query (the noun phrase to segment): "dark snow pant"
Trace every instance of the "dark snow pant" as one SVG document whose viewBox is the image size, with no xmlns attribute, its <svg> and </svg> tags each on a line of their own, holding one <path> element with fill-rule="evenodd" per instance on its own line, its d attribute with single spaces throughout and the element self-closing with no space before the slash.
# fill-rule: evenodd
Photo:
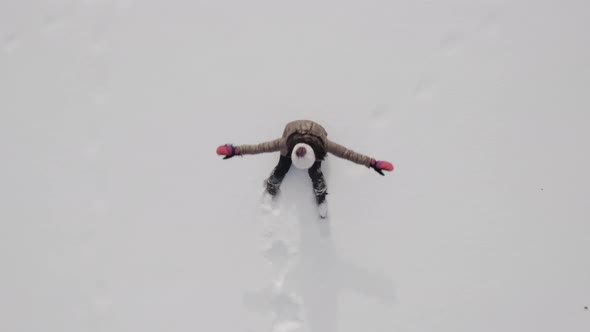
<svg viewBox="0 0 590 332">
<path fill-rule="evenodd" d="M 278 163 L 271 173 L 270 177 L 266 180 L 266 188 L 269 193 L 274 196 L 278 193 L 279 188 L 284 178 L 288 172 L 292 164 L 291 158 L 281 155 Z M 325 198 L 327 194 L 327 189 L 324 176 L 321 170 L 321 161 L 317 161 L 308 169 L 308 173 L 311 179 L 316 200 L 317 203 L 320 204 L 325 201 Z"/>
</svg>

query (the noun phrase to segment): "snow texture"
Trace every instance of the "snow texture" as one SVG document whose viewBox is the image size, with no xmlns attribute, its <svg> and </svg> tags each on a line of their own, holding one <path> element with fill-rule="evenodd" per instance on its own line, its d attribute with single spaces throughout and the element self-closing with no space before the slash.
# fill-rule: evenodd
<svg viewBox="0 0 590 332">
<path fill-rule="evenodd" d="M 0 2 L 0 332 L 159 331 L 330 332 L 450 331 L 455 332 L 590 331 L 590 155 L 590 42 L 590 6 L 587 1 L 478 0 L 244 1 L 33 0 Z M 323 167 L 328 186 L 329 219 L 319 220 L 307 172 L 291 168 L 277 200 L 266 203 L 260 186 L 278 160 L 276 153 L 223 160 L 215 154 L 216 145 L 254 143 L 279 137 L 287 121 L 308 118 L 322 123 L 334 141 L 397 166 L 385 178 L 366 168 L 330 156 Z"/>
</svg>

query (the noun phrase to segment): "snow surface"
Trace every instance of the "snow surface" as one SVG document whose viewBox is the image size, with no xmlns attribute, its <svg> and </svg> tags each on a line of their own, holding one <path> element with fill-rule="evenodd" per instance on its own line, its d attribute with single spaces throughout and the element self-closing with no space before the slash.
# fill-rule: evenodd
<svg viewBox="0 0 590 332">
<path fill-rule="evenodd" d="M 6 0 L 0 2 L 0 331 L 22 332 L 137 331 L 351 332 L 488 331 L 590 331 L 590 243 L 590 114 L 590 6 L 587 1 L 479 0 L 413 1 L 272 1 Z M 329 187 L 329 222 L 318 222 L 308 175 L 293 168 L 284 182 L 278 206 L 264 209 L 260 187 L 279 157 L 275 154 L 220 160 L 214 149 L 222 143 L 254 143 L 278 137 L 287 121 L 308 117 L 325 125 L 331 138 L 354 149 L 394 163 L 397 169 L 386 176 L 331 156 L 324 167 Z"/>
</svg>

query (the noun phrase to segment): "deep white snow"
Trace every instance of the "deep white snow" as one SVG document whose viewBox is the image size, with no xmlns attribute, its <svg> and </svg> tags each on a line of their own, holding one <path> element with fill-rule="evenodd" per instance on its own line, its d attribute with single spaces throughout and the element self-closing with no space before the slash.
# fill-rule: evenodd
<svg viewBox="0 0 590 332">
<path fill-rule="evenodd" d="M 586 332 L 590 329 L 590 187 L 590 6 L 587 1 L 504 0 L 226 1 L 69 0 L 5 1 L 0 4 L 0 331 L 23 332 L 241 331 L 246 332 L 442 332 Z M 323 123 L 333 140 L 371 156 L 393 162 L 397 169 L 383 177 L 366 168 L 330 156 L 324 166 L 329 188 L 329 221 L 319 222 L 307 173 L 293 168 L 284 181 L 280 200 L 273 206 L 264 206 L 261 185 L 279 158 L 274 154 L 220 160 L 214 149 L 222 143 L 254 143 L 279 137 L 286 122 L 304 117 Z"/>
</svg>

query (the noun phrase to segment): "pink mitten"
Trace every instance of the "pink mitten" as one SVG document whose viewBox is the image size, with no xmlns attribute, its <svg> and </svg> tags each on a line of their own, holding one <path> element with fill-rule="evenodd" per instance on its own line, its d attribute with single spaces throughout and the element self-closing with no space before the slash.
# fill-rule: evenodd
<svg viewBox="0 0 590 332">
<path fill-rule="evenodd" d="M 388 171 L 393 171 L 394 167 L 392 163 L 385 161 L 378 161 L 374 159 L 371 159 L 371 162 L 370 167 L 374 169 L 377 172 L 382 175 L 384 175 L 383 170 Z"/>
<path fill-rule="evenodd" d="M 239 148 L 236 147 L 230 144 L 226 144 L 218 147 L 216 151 L 218 155 L 222 155 L 226 156 L 222 159 L 227 159 L 240 154 L 239 152 Z"/>
</svg>

